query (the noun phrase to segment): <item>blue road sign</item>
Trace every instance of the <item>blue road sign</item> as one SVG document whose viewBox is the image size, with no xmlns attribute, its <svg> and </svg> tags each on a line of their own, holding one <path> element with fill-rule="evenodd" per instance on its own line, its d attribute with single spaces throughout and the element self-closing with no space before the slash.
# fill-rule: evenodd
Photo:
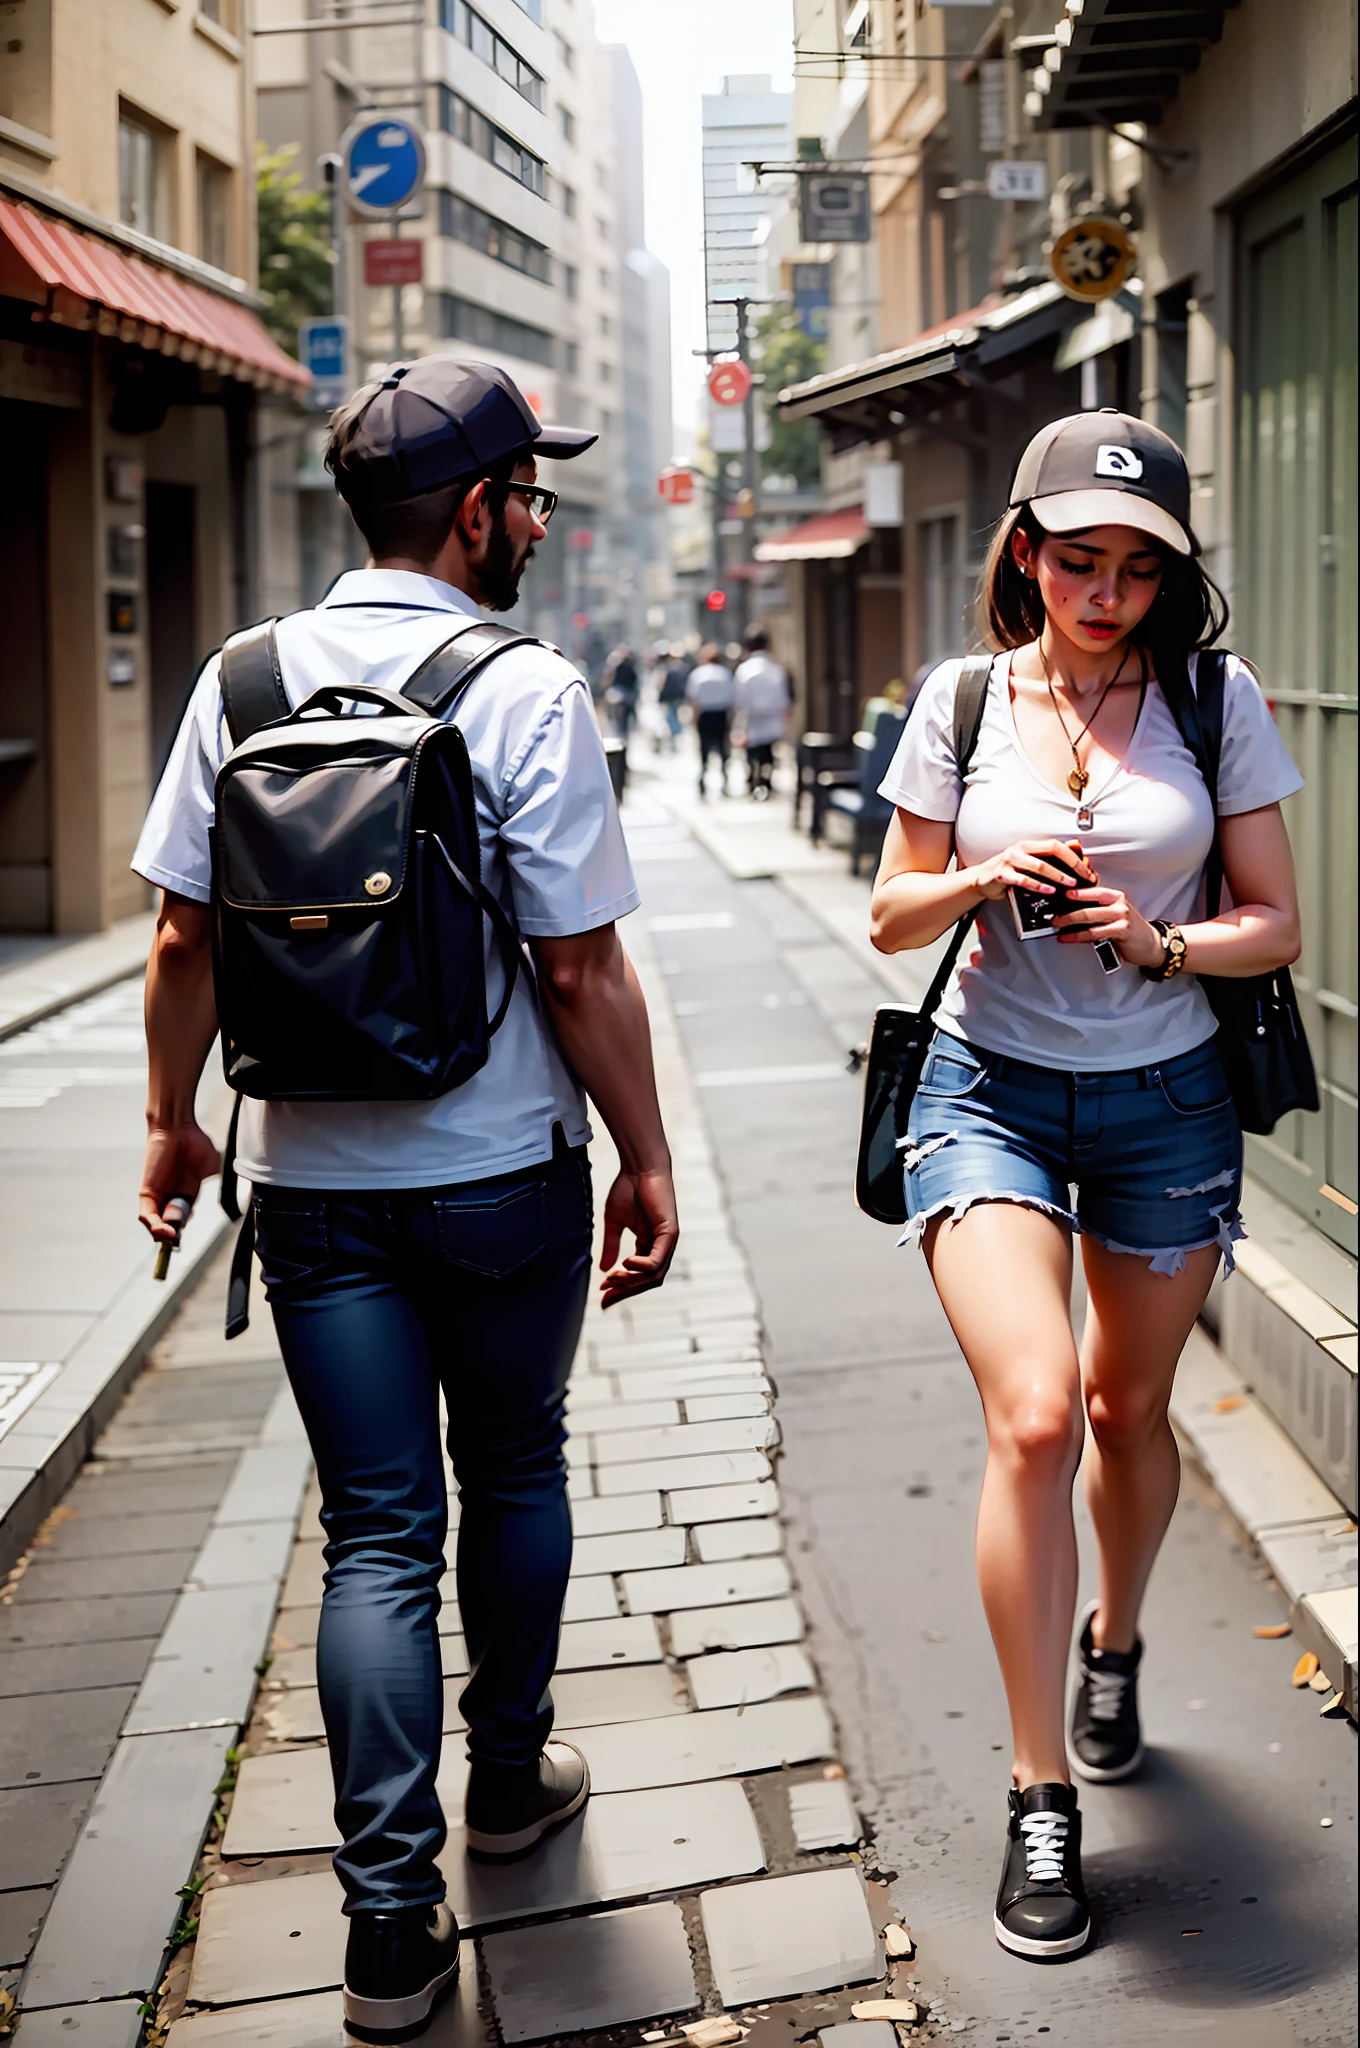
<svg viewBox="0 0 1360 2048">
<path fill-rule="evenodd" d="M 425 148 L 420 132 L 406 120 L 379 115 L 367 117 L 350 130 L 342 146 L 344 183 L 350 205 L 363 214 L 373 217 L 392 215 L 408 204 L 420 192 L 425 176 Z"/>
<path fill-rule="evenodd" d="M 343 400 L 348 389 L 347 360 L 348 321 L 340 316 L 323 316 L 306 320 L 299 325 L 299 360 L 312 373 L 313 382 L 308 401 L 314 409 L 331 410 Z"/>
</svg>

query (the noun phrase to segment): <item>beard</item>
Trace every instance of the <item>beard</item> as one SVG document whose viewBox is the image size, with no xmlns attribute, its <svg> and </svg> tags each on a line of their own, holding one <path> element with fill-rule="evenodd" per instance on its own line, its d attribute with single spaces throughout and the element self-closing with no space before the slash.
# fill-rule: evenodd
<svg viewBox="0 0 1360 2048">
<path fill-rule="evenodd" d="M 520 582 L 534 554 L 533 546 L 526 547 L 518 556 L 503 513 L 493 515 L 492 529 L 485 557 L 477 571 L 482 606 L 493 611 L 509 611 L 518 601 Z"/>
</svg>

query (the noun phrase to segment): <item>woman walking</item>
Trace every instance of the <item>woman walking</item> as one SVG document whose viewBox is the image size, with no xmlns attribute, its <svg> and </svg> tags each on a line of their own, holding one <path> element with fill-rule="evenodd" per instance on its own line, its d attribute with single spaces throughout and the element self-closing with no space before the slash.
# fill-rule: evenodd
<svg viewBox="0 0 1360 2048">
<path fill-rule="evenodd" d="M 1142 1596 L 1177 1497 L 1180 1466 L 1166 1411 L 1177 1362 L 1216 1271 L 1240 1235 L 1241 1132 L 1215 1044 L 1216 1020 L 1196 975 L 1251 976 L 1294 961 L 1299 950 L 1297 896 L 1280 802 L 1302 786 L 1251 671 L 1224 657 L 1223 741 L 1216 800 L 1219 842 L 1233 908 L 1206 920 L 1202 894 L 1216 810 L 1166 698 L 1176 677 L 1193 683 L 1227 617 L 1189 530 L 1190 482 L 1179 448 L 1143 421 L 1105 411 L 1054 422 L 1030 442 L 988 557 L 978 613 L 995 649 L 975 749 L 961 775 L 954 742 L 955 662 L 927 681 L 881 791 L 896 806 L 873 896 L 873 942 L 885 953 L 926 946 L 975 909 L 977 928 L 945 996 L 912 1111 L 905 1157 L 909 1240 L 918 1240 L 982 1398 L 989 1446 L 975 1542 L 981 1592 L 1007 1692 L 1015 1743 L 1007 1841 L 994 1923 L 998 1941 L 1022 1957 L 1073 1956 L 1092 1932 L 1080 1861 L 1080 1815 L 1069 1772 L 1105 1783 L 1130 1777 L 1143 1755 L 1137 1699 Z M 1063 1706 L 1078 1576 L 1071 1492 L 1089 1421 L 1086 1491 L 1098 1549 L 1098 1597 L 1080 1620 L 1070 1713 Z M 1079 1347 L 1070 1319 L 1073 1233 L 1079 1234 L 1089 1303 Z"/>
</svg>

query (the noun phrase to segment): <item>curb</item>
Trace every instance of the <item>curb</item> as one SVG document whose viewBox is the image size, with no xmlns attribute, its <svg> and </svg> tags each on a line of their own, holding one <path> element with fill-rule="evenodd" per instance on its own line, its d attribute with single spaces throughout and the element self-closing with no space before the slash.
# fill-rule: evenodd
<svg viewBox="0 0 1360 2048">
<path fill-rule="evenodd" d="M 155 925 L 155 913 L 146 912 L 119 921 L 106 932 L 77 939 L 30 964 L 11 969 L 0 978 L 0 1039 L 5 1039 L 144 970 Z"/>
<path fill-rule="evenodd" d="M 1302 1650 L 1312 1652 L 1353 1721 L 1357 1712 L 1357 1525 L 1205 1331 L 1198 1325 L 1189 1338 L 1177 1375 L 1170 1411 L 1175 1429 L 1276 1582 L 1289 1610 L 1291 1626 Z"/>
<path fill-rule="evenodd" d="M 0 1441 L 0 1447 L 30 1446 L 30 1455 L 0 1467 L 0 1574 L 9 1570 L 22 1555 L 75 1476 L 165 1328 L 218 1249 L 231 1226 L 217 1203 L 217 1179 L 204 1181 L 198 1204 L 182 1235 L 181 1248 L 166 1282 L 157 1282 L 146 1264 L 134 1275 L 71 1354 L 54 1381 L 22 1416 L 22 1427 Z"/>
</svg>

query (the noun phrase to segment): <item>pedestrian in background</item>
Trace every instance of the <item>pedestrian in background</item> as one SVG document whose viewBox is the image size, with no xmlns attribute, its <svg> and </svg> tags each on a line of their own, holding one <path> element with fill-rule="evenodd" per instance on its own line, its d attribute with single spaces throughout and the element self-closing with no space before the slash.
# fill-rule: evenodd
<svg viewBox="0 0 1360 2048">
<path fill-rule="evenodd" d="M 1216 1044 L 1217 1021 L 1197 975 L 1256 976 L 1298 957 L 1299 923 L 1292 859 L 1279 804 L 1302 786 L 1254 676 L 1239 658 L 1207 655 L 1227 616 L 1197 557 L 1185 460 L 1172 440 L 1136 418 L 1100 411 L 1053 423 L 1026 450 L 985 567 L 978 615 L 994 656 L 973 757 L 961 773 L 953 736 L 958 663 L 946 663 L 927 680 L 881 790 L 896 806 L 873 896 L 873 943 L 888 953 L 929 945 L 976 910 L 976 938 L 947 990 L 910 1116 L 905 1161 L 907 1215 L 983 1400 L 989 1450 L 976 1530 L 979 1581 L 1007 1691 L 1015 1743 L 1007 1845 L 993 1928 L 1006 1949 L 1034 1959 L 1077 1954 L 1092 1931 L 1080 1860 L 1080 1816 L 1068 1769 L 1099 1783 L 1129 1778 L 1143 1755 L 1137 1692 L 1142 1598 L 1178 1493 L 1179 1459 L 1167 1412 L 1176 1364 L 1220 1264 L 1231 1272 L 1242 1170 L 1242 1133 Z M 1216 793 L 1207 789 L 1172 711 L 1223 660 L 1222 752 Z M 1079 1620 L 1071 1711 L 1064 1728 L 1064 1694 L 1078 1581 L 1071 1492 L 1089 1421 L 1086 1492 L 1098 1551 L 1098 1596 Z M 1232 910 L 1206 919 L 1201 903 L 1216 817 Z M 1089 1305 L 1079 1349 L 1071 1326 L 1072 1235 L 1079 1232 Z"/>
<path fill-rule="evenodd" d="M 637 666 L 628 647 L 619 645 L 611 655 L 604 676 L 604 694 L 617 735 L 627 740 L 636 719 L 640 686 Z"/>
<path fill-rule="evenodd" d="M 710 758 L 716 755 L 719 765 L 719 794 L 727 794 L 727 767 L 730 751 L 730 728 L 735 695 L 735 683 L 732 669 L 721 660 L 721 649 L 715 641 L 701 647 L 699 660 L 687 679 L 686 696 L 694 711 L 700 752 L 699 795 L 706 798 L 706 775 Z"/>
<path fill-rule="evenodd" d="M 735 672 L 735 706 L 745 746 L 748 795 L 757 801 L 767 800 L 771 793 L 775 743 L 783 738 L 787 713 L 793 697 L 787 670 L 770 655 L 768 635 L 759 627 L 747 631 L 744 642 L 746 656 Z"/>
<path fill-rule="evenodd" d="M 584 1756 L 552 1736 L 552 1679 L 573 1547 L 564 1458 L 564 1394 L 589 1292 L 592 1228 L 586 1090 L 609 1128 L 622 1164 L 604 1205 L 605 1306 L 662 1283 L 678 1237 L 673 1182 L 656 1096 L 645 1003 L 615 925 L 639 903 L 587 685 L 558 652 L 536 643 L 503 648 L 455 703 L 472 770 L 481 879 L 527 944 L 535 969 L 512 980 L 485 1064 L 453 1091 L 431 1099 L 247 1101 L 238 1164 L 252 1186 L 259 1256 L 287 1371 L 316 1460 L 327 1567 L 315 1656 L 342 1842 L 334 1860 L 350 1918 L 344 1970 L 345 2024 L 363 2039 L 410 2039 L 458 1974 L 459 1938 L 438 1864 L 446 1830 L 436 1786 L 444 1707 L 438 1627 L 448 1505 L 438 1428 L 441 1391 L 461 1508 L 456 1576 L 471 1673 L 458 1702 L 468 1727 L 467 1849 L 492 1861 L 518 1858 L 582 1809 L 590 1787 Z M 429 656 L 483 623 L 479 607 L 507 611 L 556 499 L 535 484 L 536 454 L 569 459 L 596 435 L 543 428 L 504 370 L 436 354 L 362 388 L 333 415 L 326 461 L 370 549 L 366 568 L 340 576 L 321 605 L 277 623 L 278 691 L 295 708 L 321 689 L 400 691 Z M 139 1213 L 157 1241 L 174 1236 L 164 1208 L 218 1169 L 216 1150 L 194 1120 L 195 1087 L 217 1028 L 210 946 L 213 782 L 230 746 L 217 656 L 201 674 L 134 856 L 134 869 L 165 892 L 148 972 L 149 1138 Z M 623 1228 L 634 1232 L 637 1252 L 616 1266 Z"/>
<path fill-rule="evenodd" d="M 661 673 L 657 691 L 657 702 L 664 716 L 669 740 L 669 751 L 674 752 L 682 731 L 681 707 L 685 704 L 691 665 L 686 660 L 683 644 L 678 642 L 670 646 Z"/>
</svg>

